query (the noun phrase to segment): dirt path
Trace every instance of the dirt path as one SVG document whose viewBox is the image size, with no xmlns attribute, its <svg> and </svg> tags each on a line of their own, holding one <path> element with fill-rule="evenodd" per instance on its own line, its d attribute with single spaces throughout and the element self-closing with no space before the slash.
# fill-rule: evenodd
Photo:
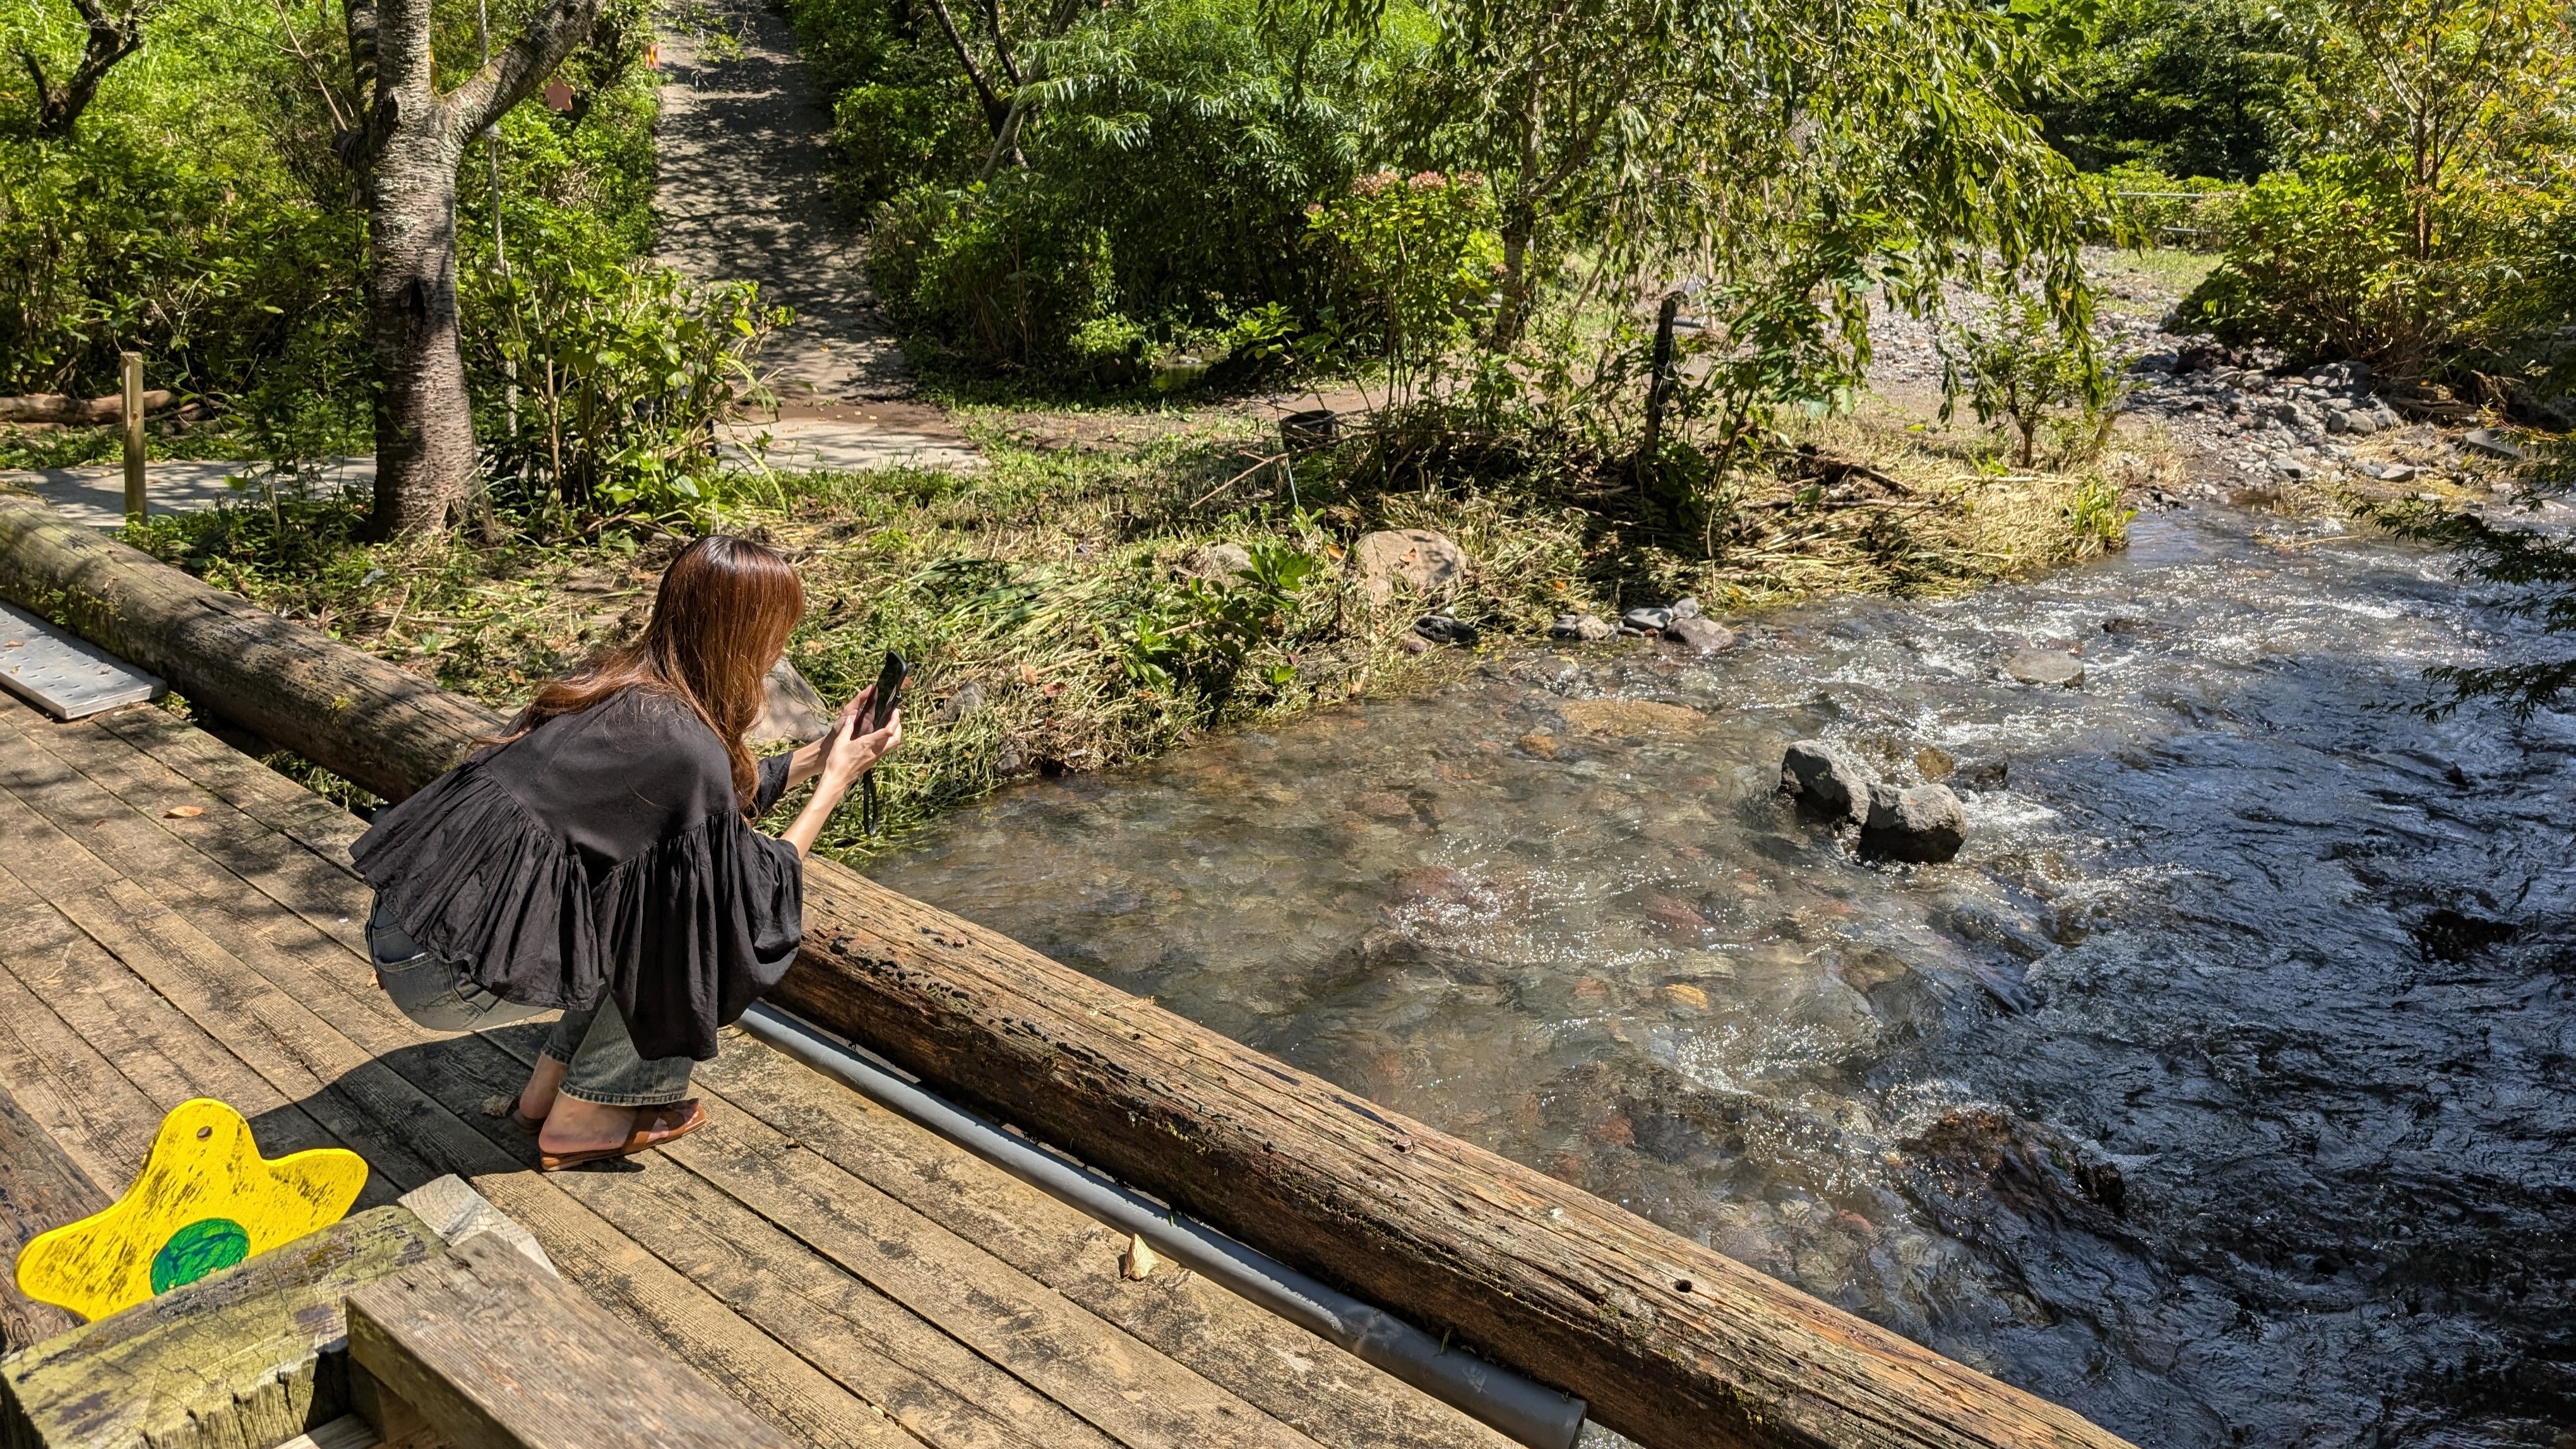
<svg viewBox="0 0 2576 1449">
<path fill-rule="evenodd" d="M 697 280 L 756 280 L 766 298 L 794 308 L 798 321 L 772 345 L 767 358 L 781 399 L 799 412 L 838 411 L 828 404 L 907 399 L 914 389 L 900 352 L 865 287 L 862 238 L 832 204 L 824 143 L 830 124 L 828 105 L 817 95 L 787 21 L 756 0 L 713 0 L 702 9 L 740 39 L 740 58 L 722 58 L 687 28 L 670 24 L 663 33 L 662 118 L 657 137 L 660 167 L 654 207 L 660 231 L 656 259 Z"/>
</svg>

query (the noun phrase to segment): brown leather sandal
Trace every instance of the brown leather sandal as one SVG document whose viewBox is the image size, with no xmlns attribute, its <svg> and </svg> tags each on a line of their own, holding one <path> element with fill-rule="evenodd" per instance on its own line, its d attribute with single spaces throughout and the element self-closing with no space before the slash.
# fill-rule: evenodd
<svg viewBox="0 0 2576 1449">
<path fill-rule="evenodd" d="M 586 1162 L 631 1155 L 666 1144 L 705 1125 L 707 1118 L 698 1099 L 686 1099 L 681 1102 L 636 1108 L 636 1120 L 626 1141 L 618 1146 L 559 1154 L 540 1152 L 540 1169 L 551 1172 Z"/>
</svg>

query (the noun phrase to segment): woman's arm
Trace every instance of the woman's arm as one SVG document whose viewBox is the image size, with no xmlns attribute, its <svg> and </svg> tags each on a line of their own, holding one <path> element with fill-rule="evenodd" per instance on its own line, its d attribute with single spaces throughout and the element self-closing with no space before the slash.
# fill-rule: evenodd
<svg viewBox="0 0 2576 1449">
<path fill-rule="evenodd" d="M 845 795 L 869 768 L 900 744 L 902 736 L 900 708 L 882 730 L 854 737 L 849 734 L 845 719 L 858 707 L 856 700 L 833 730 L 807 749 L 817 749 L 821 756 L 810 773 L 821 776 L 816 791 L 780 838 L 792 844 L 801 855 L 809 853 L 820 832 Z M 791 765 L 791 783 L 798 778 Z"/>
</svg>

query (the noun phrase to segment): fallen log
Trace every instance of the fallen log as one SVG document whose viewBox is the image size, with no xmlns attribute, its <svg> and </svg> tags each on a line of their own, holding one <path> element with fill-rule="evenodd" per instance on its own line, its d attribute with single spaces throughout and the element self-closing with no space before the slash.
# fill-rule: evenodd
<svg viewBox="0 0 2576 1449">
<path fill-rule="evenodd" d="M 57 621 L 126 660 L 158 674 L 179 693 L 383 797 L 400 799 L 462 758 L 475 739 L 497 735 L 505 721 L 490 709 L 223 592 L 91 529 L 65 522 L 37 499 L 0 497 L 0 595 Z"/>
<path fill-rule="evenodd" d="M 1273 1254 L 1532 1377 L 1588 1398 L 1595 1419 L 1653 1449 L 1717 1446 L 2123 1449 L 2123 1441 L 2070 1412 L 1959 1365 L 1566 1184 L 1422 1125 L 829 862 L 809 862 L 805 949 L 772 1000 L 822 1026 L 854 1038 L 954 1097 L 987 1110 Z M 500 722 L 491 712 L 24 504 L 0 500 L 0 596 L 54 614 L 98 643 L 166 676 L 188 696 L 391 798 L 419 787 Z"/>
<path fill-rule="evenodd" d="M 0 424 L 115 425 L 122 422 L 124 407 L 121 393 L 84 401 L 58 394 L 0 395 Z M 145 415 L 170 409 L 177 395 L 169 390 L 150 390 L 141 395 Z"/>
</svg>

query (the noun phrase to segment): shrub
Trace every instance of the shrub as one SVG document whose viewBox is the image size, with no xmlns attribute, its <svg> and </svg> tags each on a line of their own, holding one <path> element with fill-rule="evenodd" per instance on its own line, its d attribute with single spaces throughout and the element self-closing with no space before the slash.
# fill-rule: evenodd
<svg viewBox="0 0 2576 1449">
<path fill-rule="evenodd" d="M 2434 198 L 2432 256 L 2418 258 L 2410 232 L 2408 198 L 2395 169 L 2331 155 L 2265 178 L 2248 195 L 2233 219 L 2224 261 L 2183 304 L 2184 313 L 2228 341 L 2265 341 L 2284 348 L 2295 361 L 2354 357 L 2396 376 L 2423 376 L 2476 365 L 2489 365 L 2533 340 L 2517 334 L 2514 303 L 2534 272 L 2550 269 L 2547 229 L 2562 204 L 2544 192 L 2495 178 L 2466 178 Z"/>
<path fill-rule="evenodd" d="M 698 289 L 665 269 L 610 264 L 529 270 L 507 281 L 493 279 L 477 310 L 489 320 L 468 338 L 478 395 L 478 425 L 502 499 L 534 523 L 548 516 L 586 528 L 618 514 L 700 520 L 713 503 L 717 424 L 735 402 L 759 393 L 752 366 L 767 335 L 789 319 L 784 309 L 761 306 L 753 283 L 727 283 Z M 514 371 L 519 386 L 515 420 L 502 393 Z"/>
<path fill-rule="evenodd" d="M 881 215 L 869 251 L 869 277 L 883 306 L 900 327 L 938 339 L 965 360 L 983 367 L 1037 368 L 1064 361 L 1080 328 L 1109 310 L 1111 269 L 1107 236 L 1079 207 L 1024 172 L 1005 172 L 993 181 L 956 189 L 922 186 L 889 204 Z"/>
<path fill-rule="evenodd" d="M 1449 353 L 1467 340 L 1473 320 L 1492 311 L 1501 257 L 1491 196 L 1483 177 L 1471 171 L 1450 175 L 1425 170 L 1408 177 L 1383 169 L 1353 181 L 1345 194 L 1309 208 L 1309 221 L 1318 246 L 1330 258 L 1328 294 L 1333 300 L 1332 331 L 1341 341 L 1366 343 L 1365 351 L 1380 352 L 1389 360 L 1391 401 L 1403 401 L 1417 384 L 1436 380 Z"/>
<path fill-rule="evenodd" d="M 2094 193 L 2100 217 L 2092 240 L 2141 247 L 2163 245 L 2210 251 L 2222 249 L 2246 188 L 2210 177 L 2175 177 L 2141 162 L 2125 162 L 2085 178 Z"/>
<path fill-rule="evenodd" d="M 2087 335 L 2067 329 L 2041 296 L 2017 289 L 1994 297 L 1991 312 L 1954 323 L 1941 343 L 1945 359 L 1945 397 L 1964 385 L 1973 410 L 1982 423 L 2011 427 L 2016 436 L 2015 465 L 2026 469 L 2034 463 L 2038 431 L 2052 412 L 2071 406 L 2083 406 L 2089 420 L 2107 423 L 2108 382 Z"/>
</svg>

